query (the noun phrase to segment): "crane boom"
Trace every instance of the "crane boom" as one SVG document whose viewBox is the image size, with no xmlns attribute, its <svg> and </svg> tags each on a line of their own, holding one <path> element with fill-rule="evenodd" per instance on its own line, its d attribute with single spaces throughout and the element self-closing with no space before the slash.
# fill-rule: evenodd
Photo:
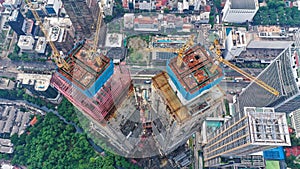
<svg viewBox="0 0 300 169">
<path fill-rule="evenodd" d="M 279 92 L 275 89 L 272 87 L 268 85 L 264 82 L 249 74 L 244 71 L 228 61 L 219 56 L 218 55 L 215 59 L 222 63 L 223 63 L 228 66 L 232 69 L 241 74 L 245 77 L 256 83 L 258 85 L 276 96 L 280 95 L 279 94 Z"/>
<path fill-rule="evenodd" d="M 176 53 L 178 54 L 177 57 L 177 65 L 180 66 L 181 66 L 181 65 L 183 61 L 184 52 L 189 48 L 194 45 L 194 39 L 195 35 L 191 35 L 187 41 L 182 47 L 178 49 L 174 48 L 147 48 L 144 50 L 149 52 L 153 51 L 160 52 L 165 52 Z"/>
<path fill-rule="evenodd" d="M 99 7 L 99 12 L 97 20 L 96 31 L 94 40 L 93 45 L 93 49 L 92 47 L 93 52 L 95 52 L 97 48 L 98 42 L 99 41 L 100 29 L 102 22 L 102 12 L 100 6 Z"/>
<path fill-rule="evenodd" d="M 97 17 L 96 30 L 94 39 L 92 47 L 89 51 L 88 54 L 91 56 L 95 54 L 96 52 L 99 40 L 100 30 L 102 22 L 103 12 L 102 14 L 102 9 L 101 5 L 102 6 L 101 2 L 99 2 L 99 12 Z M 100 56 L 96 56 L 96 61 L 99 66 L 102 64 L 102 60 L 101 60 Z"/>
<path fill-rule="evenodd" d="M 62 58 L 59 52 L 52 41 L 50 40 L 48 40 L 50 46 L 53 52 L 53 57 L 57 66 L 60 68 L 65 68 L 63 69 L 69 70 L 70 68 L 69 64 Z M 48 33 L 43 25 L 43 24 L 39 16 L 35 10 L 31 7 L 32 4 L 30 0 L 26 0 L 26 4 L 28 4 L 28 7 L 29 5 L 31 11 L 39 25 L 46 38 L 49 38 Z"/>
<path fill-rule="evenodd" d="M 245 77 L 256 83 L 258 85 L 274 95 L 277 96 L 279 95 L 279 92 L 275 89 L 272 87 L 268 85 L 264 82 L 260 80 L 246 72 L 239 68 L 233 64 L 226 60 L 221 57 L 221 52 L 219 42 L 218 40 L 214 40 L 214 45 L 209 48 L 215 56 L 214 55 L 214 59 L 221 63 L 222 63 L 228 66 L 232 69 L 241 74 Z M 213 73 L 216 69 L 216 64 L 214 64 L 211 69 L 211 70 Z"/>
</svg>

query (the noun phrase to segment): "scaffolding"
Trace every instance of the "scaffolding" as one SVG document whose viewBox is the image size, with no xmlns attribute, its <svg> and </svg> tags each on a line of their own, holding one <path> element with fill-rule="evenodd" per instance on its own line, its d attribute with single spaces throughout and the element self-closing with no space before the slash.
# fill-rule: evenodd
<svg viewBox="0 0 300 169">
<path fill-rule="evenodd" d="M 130 91 L 132 87 L 130 75 L 128 70 L 122 66 L 117 66 L 119 67 L 115 67 L 114 74 L 99 90 L 94 96 L 90 98 L 86 96 L 83 92 L 79 90 L 79 88 L 66 78 L 62 75 L 57 72 L 54 74 L 51 80 L 51 84 L 56 88 L 69 100 L 74 104 L 81 110 L 86 114 L 87 114 L 95 120 L 101 122 L 105 118 L 109 118 L 113 114 L 116 109 L 118 105 L 120 105 Z"/>
</svg>

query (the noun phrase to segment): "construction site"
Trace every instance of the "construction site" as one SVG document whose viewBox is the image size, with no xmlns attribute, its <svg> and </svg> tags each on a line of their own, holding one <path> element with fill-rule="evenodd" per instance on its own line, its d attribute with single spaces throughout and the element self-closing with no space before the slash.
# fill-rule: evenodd
<svg viewBox="0 0 300 169">
<path fill-rule="evenodd" d="M 160 154 L 166 154 L 170 153 L 185 142 L 191 135 L 201 127 L 201 122 L 208 116 L 221 116 L 223 111 L 223 100 L 224 94 L 221 88 L 217 85 L 223 76 L 220 66 L 213 74 L 209 71 L 213 61 L 208 55 L 204 48 L 199 45 L 197 45 L 184 52 L 181 65 L 177 66 L 177 60 L 181 60 L 181 57 L 175 57 L 169 62 L 168 70 L 153 74 L 153 78 L 149 79 L 149 83 L 142 85 L 133 83 L 129 69 L 122 61 L 119 65 L 114 65 L 111 60 L 102 54 L 89 56 L 90 50 L 84 41 L 79 41 L 64 59 L 68 65 L 68 69 L 59 69 L 53 76 L 50 83 L 56 88 L 86 116 L 90 119 L 90 126 L 86 130 L 95 134 L 97 138 L 103 140 L 110 149 L 119 154 L 128 157 L 148 157 Z"/>
<path fill-rule="evenodd" d="M 136 76 L 131 74 L 128 65 L 124 62 L 114 64 L 113 60 L 108 58 L 99 48 L 98 44 L 102 22 L 102 15 L 101 4 L 97 7 L 82 1 L 77 4 L 68 0 L 63 0 L 64 5 L 77 34 L 75 46 L 62 56 L 51 40 L 49 43 L 53 51 L 53 57 L 58 67 L 51 79 L 50 84 L 66 97 L 89 121 L 84 123 L 88 124 L 84 131 L 94 134 L 94 139 L 102 140 L 100 146 L 126 157 L 142 158 L 158 155 L 167 155 L 186 142 L 191 135 L 201 129 L 203 121 L 208 117 L 222 117 L 225 111 L 224 100 L 225 94 L 219 85 L 223 77 L 223 71 L 216 61 L 223 63 L 250 79 L 254 79 L 222 58 L 218 41 L 210 48 L 211 52 L 199 44 L 194 45 L 194 35 L 191 35 L 179 49 L 161 48 L 157 51 L 178 53 L 167 61 L 166 70 L 153 72 L 144 83 L 136 83 L 131 79 Z M 45 35 L 49 35 L 42 23 L 35 10 L 31 11 Z M 258 84 L 272 92 L 274 90 L 258 80 Z M 156 39 L 156 41 L 163 42 L 167 40 Z M 88 20 L 83 17 L 89 15 Z M 181 44 L 182 40 L 175 43 Z M 78 5 L 82 3 L 82 8 Z M 89 23 L 85 24 L 84 20 Z"/>
</svg>

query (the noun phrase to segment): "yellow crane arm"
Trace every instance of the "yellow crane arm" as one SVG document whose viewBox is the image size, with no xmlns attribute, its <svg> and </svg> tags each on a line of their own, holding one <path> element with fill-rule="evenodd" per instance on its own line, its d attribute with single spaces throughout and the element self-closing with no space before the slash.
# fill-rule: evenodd
<svg viewBox="0 0 300 169">
<path fill-rule="evenodd" d="M 62 58 L 61 58 L 60 54 L 54 44 L 51 40 L 48 40 L 50 46 L 53 52 L 53 57 L 58 67 L 61 68 L 63 67 L 64 68 L 67 70 L 70 68 L 69 64 Z M 26 0 L 27 5 L 31 8 L 32 9 L 30 9 L 35 18 L 39 25 L 46 38 L 49 38 L 48 33 L 43 25 L 41 20 L 37 13 L 31 6 L 32 4 L 30 0 Z"/>
<path fill-rule="evenodd" d="M 279 94 L 279 92 L 275 89 L 272 87 L 268 85 L 264 82 L 249 74 L 239 68 L 233 64 L 219 56 L 218 55 L 215 59 L 218 61 L 223 63 L 228 66 L 232 69 L 241 74 L 245 77 L 256 83 L 258 85 L 276 96 L 280 95 Z"/>
<path fill-rule="evenodd" d="M 275 89 L 272 87 L 268 85 L 264 82 L 251 75 L 239 68 L 233 64 L 226 60 L 221 57 L 221 52 L 219 42 L 216 38 L 214 41 L 214 45 L 209 48 L 215 56 L 215 60 L 219 61 L 221 64 L 221 62 L 226 65 L 228 66 L 235 71 L 239 73 L 245 77 L 249 79 L 255 83 L 269 92 L 277 96 L 279 95 L 279 92 Z M 210 70 L 212 72 L 216 71 L 217 65 L 214 64 Z"/>
<path fill-rule="evenodd" d="M 93 45 L 93 49 L 92 49 L 94 53 L 96 51 L 99 39 L 101 25 L 102 23 L 102 13 L 100 5 L 99 7 L 99 12 L 97 20 L 96 31 L 94 40 Z"/>
</svg>

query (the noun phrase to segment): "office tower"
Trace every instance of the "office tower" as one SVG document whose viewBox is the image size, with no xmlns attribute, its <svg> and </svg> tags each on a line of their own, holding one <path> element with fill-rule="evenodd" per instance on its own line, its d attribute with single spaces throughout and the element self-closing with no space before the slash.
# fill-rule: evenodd
<svg viewBox="0 0 300 169">
<path fill-rule="evenodd" d="M 63 52 L 66 53 L 71 50 L 74 46 L 74 38 L 72 32 L 72 30 L 66 26 L 51 25 L 51 26 L 49 29 L 49 38 L 55 45 L 58 50 Z"/>
<path fill-rule="evenodd" d="M 97 17 L 98 15 L 93 14 L 91 10 L 86 2 L 86 0 L 62 0 L 63 4 L 64 7 L 66 11 L 72 22 L 74 29 L 75 29 L 76 37 L 83 39 L 91 37 L 91 36 L 95 30 L 96 26 Z M 92 7 L 98 7 L 98 5 L 96 5 Z"/>
<path fill-rule="evenodd" d="M 26 27 L 26 21 L 24 17 L 19 10 L 15 10 L 11 13 L 13 14 L 8 18 L 8 22 L 7 22 L 15 32 L 19 35 L 25 35 Z"/>
<path fill-rule="evenodd" d="M 225 5 L 222 11 L 223 15 L 222 20 L 223 22 L 242 23 L 249 21 L 249 22 L 252 21 L 252 20 L 259 8 L 258 0 L 227 0 Z"/>
<path fill-rule="evenodd" d="M 235 115 L 223 125 L 215 131 L 208 136 L 208 141 L 204 148 L 204 161 L 206 167 L 214 167 L 218 166 L 222 164 L 222 157 L 234 157 L 245 156 L 257 152 L 271 148 L 279 146 L 290 146 L 291 144 L 288 129 L 286 117 L 286 113 L 279 113 L 275 112 L 274 108 L 244 107 L 244 111 Z"/>
<path fill-rule="evenodd" d="M 59 13 L 60 7 L 61 9 L 62 4 L 61 0 L 48 0 L 46 6 L 45 4 L 45 9 L 49 17 L 50 16 L 57 16 Z"/>
<path fill-rule="evenodd" d="M 238 97 L 238 102 L 239 110 L 243 112 L 243 107 L 255 106 L 256 107 L 274 107 L 277 112 L 290 112 L 295 110 L 299 108 L 300 95 L 299 86 L 300 88 L 299 73 L 299 59 L 300 53 L 299 48 L 295 48 L 293 44 L 291 44 L 278 55 L 258 76 L 258 78 L 274 88 L 280 93 L 279 96 L 276 96 L 262 88 L 253 82 L 249 85 L 246 88 Z"/>
</svg>

